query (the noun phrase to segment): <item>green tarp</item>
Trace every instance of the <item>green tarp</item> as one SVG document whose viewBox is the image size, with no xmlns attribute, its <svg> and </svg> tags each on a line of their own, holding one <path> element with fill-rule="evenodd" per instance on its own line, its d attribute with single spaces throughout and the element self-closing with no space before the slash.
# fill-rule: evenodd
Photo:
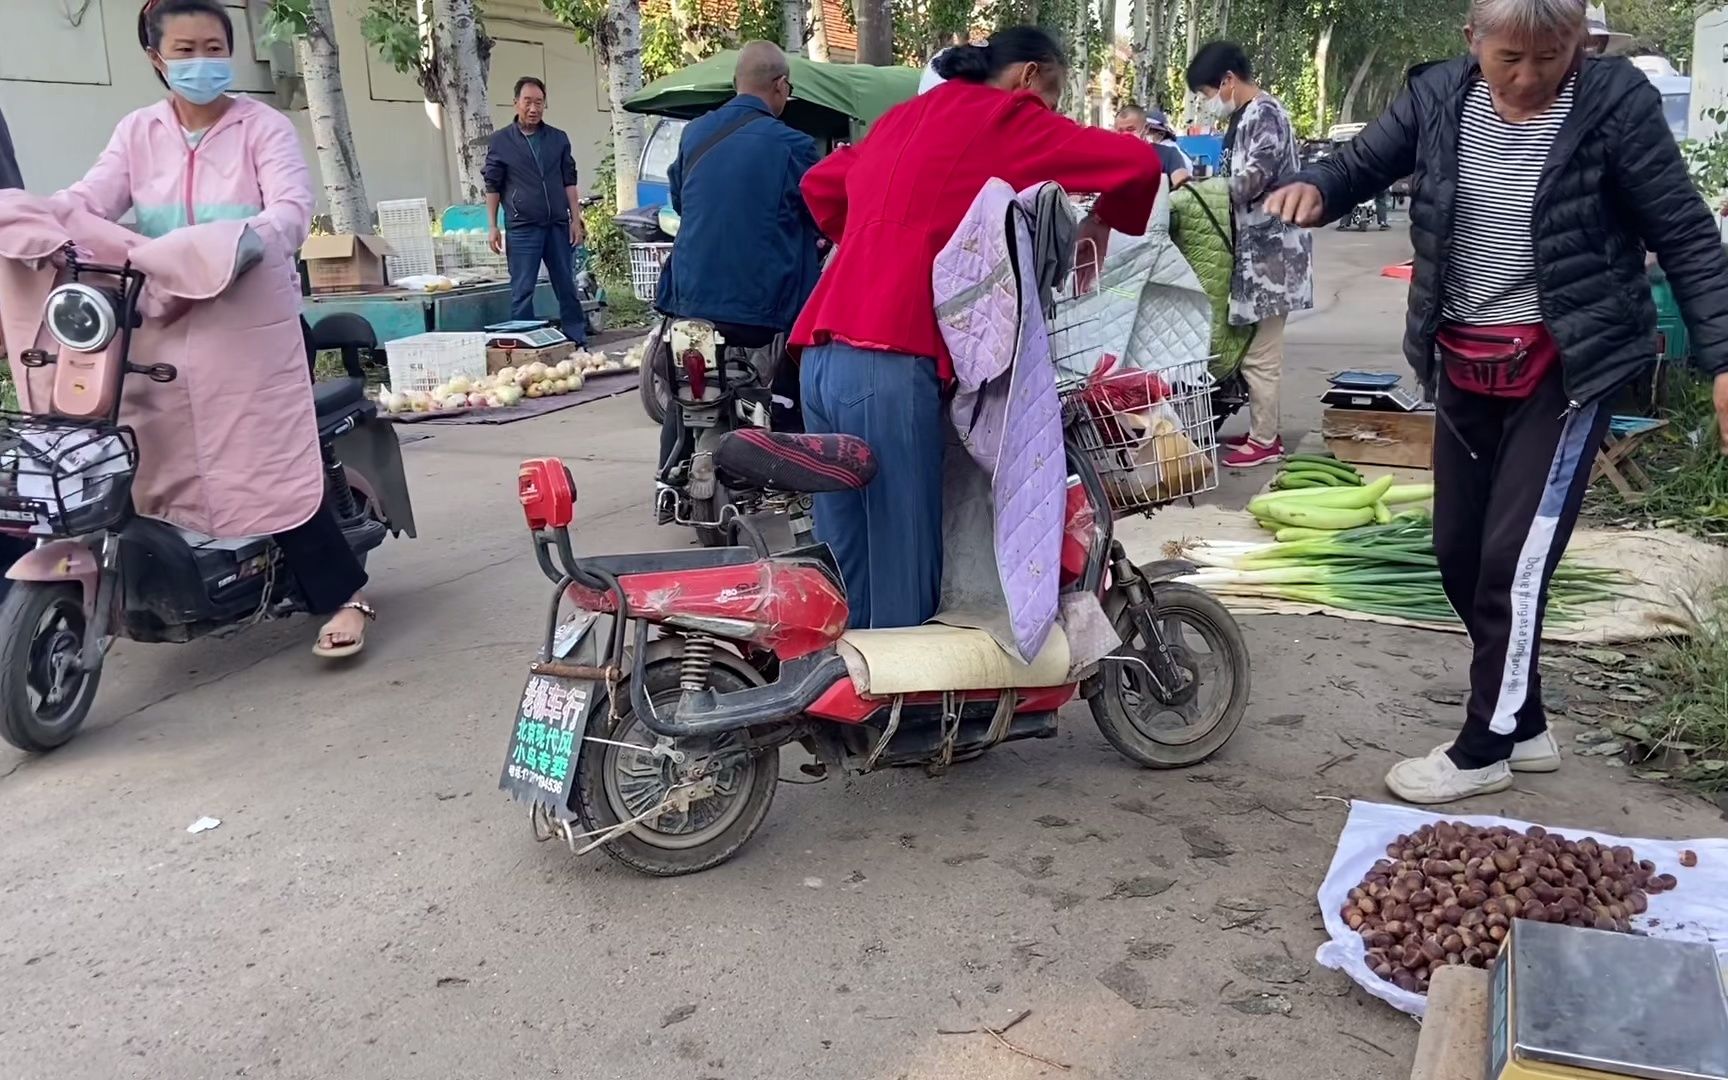
<svg viewBox="0 0 1728 1080">
<path fill-rule="evenodd" d="M 916 95 L 921 72 L 913 68 L 823 63 L 792 55 L 789 59 L 793 96 L 782 118 L 790 125 L 820 139 L 845 140 L 855 137 L 854 121 L 860 130 L 893 106 Z M 626 111 L 688 119 L 703 115 L 734 96 L 732 81 L 739 53 L 728 50 L 654 81 L 632 96 L 625 104 Z"/>
</svg>

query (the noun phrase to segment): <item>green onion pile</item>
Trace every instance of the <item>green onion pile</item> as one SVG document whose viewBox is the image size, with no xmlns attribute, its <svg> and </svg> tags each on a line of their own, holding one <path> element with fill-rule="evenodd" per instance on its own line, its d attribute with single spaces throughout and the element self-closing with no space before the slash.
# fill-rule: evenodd
<svg viewBox="0 0 1728 1080">
<path fill-rule="evenodd" d="M 1433 544 L 1432 522 L 1427 510 L 1411 509 L 1394 514 L 1390 507 L 1431 500 L 1432 485 L 1393 486 L 1392 477 L 1349 483 L 1340 467 L 1328 471 L 1336 484 L 1318 480 L 1303 484 L 1295 473 L 1313 471 L 1312 462 L 1326 459 L 1295 460 L 1274 485 L 1278 489 L 1254 498 L 1248 508 L 1262 526 L 1275 532 L 1275 542 L 1199 541 L 1183 545 L 1176 553 L 1206 568 L 1181 580 L 1222 596 L 1275 599 L 1420 622 L 1455 624 L 1459 621 L 1443 591 Z M 1550 592 L 1548 619 L 1559 626 L 1580 621 L 1584 605 L 1618 597 L 1619 572 L 1561 561 Z"/>
</svg>

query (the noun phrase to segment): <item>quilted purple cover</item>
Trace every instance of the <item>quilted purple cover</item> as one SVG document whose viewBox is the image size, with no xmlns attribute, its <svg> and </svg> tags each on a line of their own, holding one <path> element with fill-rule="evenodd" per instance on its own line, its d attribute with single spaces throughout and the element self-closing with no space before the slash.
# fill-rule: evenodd
<svg viewBox="0 0 1728 1080">
<path fill-rule="evenodd" d="M 1035 283 L 1018 279 L 1015 266 L 1034 266 L 1029 217 L 1037 187 L 1018 194 L 1004 181 L 992 178 L 980 192 L 958 229 L 934 262 L 933 280 L 939 325 L 953 358 L 957 388 L 949 414 L 972 458 L 990 475 L 993 501 L 995 559 L 1017 649 L 1027 662 L 1040 651 L 1057 618 L 1062 520 L 1066 491 L 1066 469 L 1059 402 L 1048 334 Z"/>
</svg>

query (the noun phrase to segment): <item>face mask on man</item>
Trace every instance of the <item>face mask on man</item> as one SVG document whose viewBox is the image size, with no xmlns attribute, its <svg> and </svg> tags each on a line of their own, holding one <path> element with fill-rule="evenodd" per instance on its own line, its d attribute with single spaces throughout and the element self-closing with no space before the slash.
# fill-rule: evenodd
<svg viewBox="0 0 1728 1080">
<path fill-rule="evenodd" d="M 1225 87 L 1220 87 L 1216 94 L 1209 98 L 1202 98 L 1200 104 L 1202 112 L 1213 121 L 1221 121 L 1227 119 L 1235 109 L 1225 95 Z"/>
<path fill-rule="evenodd" d="M 171 90 L 191 104 L 200 106 L 209 104 L 229 90 L 233 81 L 232 61 L 227 57 L 197 57 L 165 61 L 165 78 Z"/>
</svg>

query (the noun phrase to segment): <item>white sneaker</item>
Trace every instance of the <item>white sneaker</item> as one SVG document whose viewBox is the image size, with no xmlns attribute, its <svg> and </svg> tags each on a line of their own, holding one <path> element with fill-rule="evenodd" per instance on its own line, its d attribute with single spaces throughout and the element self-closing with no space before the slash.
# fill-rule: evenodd
<svg viewBox="0 0 1728 1080">
<path fill-rule="evenodd" d="M 1513 772 L 1545 773 L 1556 772 L 1561 768 L 1561 754 L 1559 746 L 1550 729 L 1545 729 L 1542 733 L 1529 739 L 1515 743 L 1511 757 L 1507 763 Z M 1434 749 L 1433 753 L 1442 753 L 1454 745 L 1450 741 Z"/>
<path fill-rule="evenodd" d="M 1385 778 L 1386 785 L 1391 792 L 1404 801 L 1417 804 L 1439 804 L 1502 791 L 1510 787 L 1514 780 L 1507 762 L 1498 762 L 1484 769 L 1468 770 L 1458 768 L 1447 755 L 1443 746 L 1421 758 L 1408 759 L 1393 766 Z"/>
</svg>

